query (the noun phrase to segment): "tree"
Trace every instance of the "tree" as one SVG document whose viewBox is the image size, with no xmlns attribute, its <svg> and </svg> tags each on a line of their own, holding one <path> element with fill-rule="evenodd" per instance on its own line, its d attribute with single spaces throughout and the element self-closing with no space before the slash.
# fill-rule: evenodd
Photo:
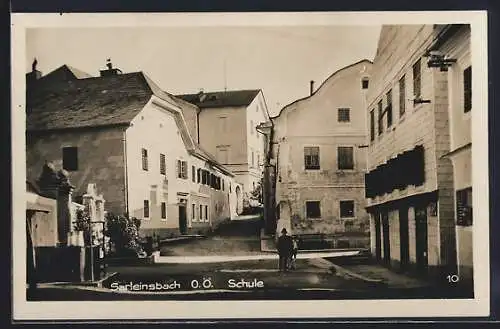
<svg viewBox="0 0 500 329">
<path fill-rule="evenodd" d="M 84 243 L 86 245 L 90 245 L 91 225 L 91 220 L 90 215 L 89 215 L 87 210 L 79 209 L 78 209 L 76 214 L 77 216 L 76 220 L 74 223 L 74 230 L 77 231 L 83 231 Z"/>
<path fill-rule="evenodd" d="M 140 220 L 134 217 L 130 218 L 127 214 L 120 216 L 115 215 L 111 213 L 107 213 L 106 218 L 106 224 L 105 235 L 109 237 L 111 242 L 114 247 L 116 255 L 125 256 L 136 256 L 144 252 L 139 240 L 139 236 Z"/>
</svg>

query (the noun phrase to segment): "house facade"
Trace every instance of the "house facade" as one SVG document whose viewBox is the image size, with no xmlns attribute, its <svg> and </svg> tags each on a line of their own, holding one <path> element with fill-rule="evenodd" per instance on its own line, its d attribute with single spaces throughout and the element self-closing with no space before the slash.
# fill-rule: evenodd
<svg viewBox="0 0 500 329">
<path fill-rule="evenodd" d="M 126 213 L 142 220 L 140 234 L 145 235 L 172 236 L 182 234 L 197 233 L 209 230 L 221 221 L 236 215 L 236 184 L 233 174 L 199 146 L 191 136 L 180 106 L 174 97 L 163 91 L 143 73 L 119 74 L 115 68 L 101 72 L 101 77 L 77 78 L 67 81 L 51 81 L 45 84 L 42 77 L 35 83 L 30 84 L 31 89 L 27 101 L 27 177 L 32 179 L 40 176 L 40 169 L 45 162 L 52 162 L 56 167 L 65 169 L 69 174 L 71 180 L 77 187 L 73 193 L 76 201 L 86 193 L 79 187 L 86 187 L 88 183 L 95 183 L 106 201 L 106 211 L 118 214 Z"/>
<path fill-rule="evenodd" d="M 447 34 L 443 34 L 434 47 L 438 54 L 452 60 L 448 65 L 448 100 L 450 135 L 450 152 L 444 156 L 452 160 L 453 172 L 455 207 L 458 276 L 461 282 L 473 284 L 473 247 L 472 232 L 473 228 L 472 175 L 472 140 L 471 135 L 472 91 L 471 33 L 469 24 L 455 27 L 446 27 Z"/>
<path fill-rule="evenodd" d="M 443 280 L 447 274 L 456 273 L 457 263 L 457 246 L 454 205 L 454 181 L 452 161 L 446 156 L 450 151 L 451 144 L 448 90 L 448 72 L 432 66 L 430 53 L 447 32 L 448 27 L 436 25 L 400 25 L 382 27 L 378 47 L 373 66 L 366 113 L 369 124 L 368 171 L 366 178 L 367 209 L 370 214 L 371 236 L 371 249 L 375 258 L 388 266 L 400 271 L 412 272 L 432 279 Z"/>
<path fill-rule="evenodd" d="M 249 195 L 261 181 L 265 154 L 264 150 L 265 138 L 256 129 L 259 123 L 268 121 L 269 117 L 265 100 L 261 90 L 239 90 L 235 91 L 203 92 L 176 96 L 198 107 L 196 122 L 200 145 L 216 157 L 217 161 L 225 166 L 236 175 L 236 178 L 243 190 L 237 192 L 245 196 L 247 200 Z M 239 207 L 238 212 L 243 211 Z"/>
<path fill-rule="evenodd" d="M 333 74 L 315 91 L 310 96 L 298 100 L 284 107 L 277 116 L 272 118 L 271 135 L 272 158 L 270 162 L 275 168 L 274 181 L 271 186 L 275 185 L 276 228 L 278 233 L 284 228 L 296 235 L 318 233 L 335 236 L 335 242 L 345 234 L 352 236 L 344 242 L 352 247 L 369 245 L 369 222 L 365 207 L 364 175 L 366 170 L 366 119 L 364 114 L 365 100 L 372 63 L 366 59 L 339 70 Z"/>
</svg>

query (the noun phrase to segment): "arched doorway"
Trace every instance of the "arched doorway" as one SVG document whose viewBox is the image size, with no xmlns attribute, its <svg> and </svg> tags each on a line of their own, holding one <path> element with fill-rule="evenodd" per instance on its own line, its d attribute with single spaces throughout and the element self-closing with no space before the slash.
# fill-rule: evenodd
<svg viewBox="0 0 500 329">
<path fill-rule="evenodd" d="M 236 212 L 238 215 L 241 214 L 243 206 L 243 202 L 241 189 L 240 186 L 236 186 L 235 190 L 236 194 Z"/>
</svg>

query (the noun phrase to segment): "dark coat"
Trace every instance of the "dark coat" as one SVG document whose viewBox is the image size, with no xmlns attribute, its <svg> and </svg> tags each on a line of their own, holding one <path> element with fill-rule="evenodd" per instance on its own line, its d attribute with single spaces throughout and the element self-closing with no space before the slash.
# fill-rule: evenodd
<svg viewBox="0 0 500 329">
<path fill-rule="evenodd" d="M 278 238 L 277 247 L 278 253 L 281 255 L 289 255 L 292 253 L 293 247 L 293 241 L 291 237 L 287 235 L 283 235 Z"/>
</svg>

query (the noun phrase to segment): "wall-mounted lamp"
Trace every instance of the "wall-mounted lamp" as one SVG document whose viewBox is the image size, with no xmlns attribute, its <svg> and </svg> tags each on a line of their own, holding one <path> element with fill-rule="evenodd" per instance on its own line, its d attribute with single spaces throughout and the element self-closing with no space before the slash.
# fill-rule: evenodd
<svg viewBox="0 0 500 329">
<path fill-rule="evenodd" d="M 448 71 L 448 67 L 452 66 L 457 60 L 456 59 L 446 58 L 445 55 L 437 51 L 428 51 L 424 56 L 429 58 L 427 62 L 427 66 L 430 68 L 439 68 L 441 72 L 445 72 Z"/>
<path fill-rule="evenodd" d="M 415 97 L 413 100 L 413 104 L 415 105 L 420 104 L 424 104 L 431 103 L 431 101 L 427 99 L 423 99 L 419 96 L 420 97 Z"/>
</svg>

